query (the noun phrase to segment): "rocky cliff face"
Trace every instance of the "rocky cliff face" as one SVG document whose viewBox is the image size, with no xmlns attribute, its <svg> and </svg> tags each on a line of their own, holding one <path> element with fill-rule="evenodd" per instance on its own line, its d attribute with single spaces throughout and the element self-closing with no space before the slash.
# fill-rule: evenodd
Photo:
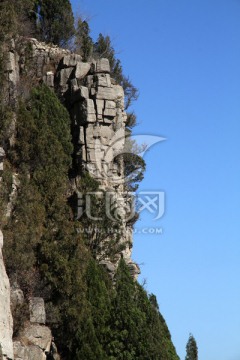
<svg viewBox="0 0 240 360">
<path fill-rule="evenodd" d="M 125 141 L 125 132 L 126 114 L 124 110 L 124 93 L 122 87 L 116 84 L 110 75 L 110 67 L 107 59 L 99 59 L 88 62 L 82 62 L 81 56 L 55 46 L 49 46 L 34 39 L 24 39 L 9 43 L 6 71 L 8 78 L 8 85 L 6 89 L 6 97 L 10 103 L 15 104 L 18 95 L 27 96 L 29 89 L 29 83 L 33 86 L 42 81 L 59 94 L 70 114 L 72 122 L 72 132 L 74 149 L 73 160 L 74 164 L 70 182 L 70 189 L 78 198 L 78 208 L 75 212 L 81 217 L 81 196 L 78 192 L 77 184 L 83 169 L 87 170 L 101 184 L 100 188 L 113 195 L 117 215 L 121 217 L 121 240 L 126 247 L 117 254 L 117 260 L 113 263 L 106 257 L 101 259 L 101 263 L 106 266 L 111 276 L 113 276 L 119 259 L 123 257 L 128 265 L 134 279 L 139 273 L 139 267 L 131 260 L 132 236 L 132 228 L 128 225 L 126 209 L 130 198 L 125 189 L 123 161 L 115 162 L 115 157 L 123 152 Z M 51 332 L 42 321 L 35 320 L 31 317 L 29 322 L 25 327 L 19 340 L 14 343 L 14 353 L 15 359 L 44 359 L 51 346 Z M 4 352 L 9 358 L 13 358 L 12 331 L 12 321 L 10 309 L 10 288 L 1 253 L 2 241 L 2 233 L 0 233 L 0 341 Z M 14 131 L 15 125 L 13 120 L 9 142 L 5 150 L 14 143 Z M 2 163 L 4 150 L 0 149 L 0 171 L 4 170 Z M 113 219 L 116 213 L 109 212 L 109 217 Z M 11 212 L 11 203 L 6 211 Z"/>
<path fill-rule="evenodd" d="M 124 92 L 122 87 L 115 82 L 110 75 L 110 68 L 108 59 L 101 58 L 90 62 L 82 62 L 81 56 L 59 48 L 55 46 L 49 46 L 34 39 L 20 39 L 12 50 L 14 54 L 11 58 L 13 62 L 8 68 L 20 75 L 18 88 L 24 88 L 23 82 L 25 81 L 23 74 L 31 75 L 31 81 L 42 81 L 58 93 L 69 112 L 72 120 L 72 132 L 74 149 L 73 160 L 73 172 L 71 180 L 71 188 L 79 197 L 78 204 L 81 208 L 81 194 L 79 195 L 77 189 L 77 183 L 83 169 L 87 170 L 93 178 L 99 181 L 103 190 L 107 191 L 115 205 L 115 212 L 109 211 L 108 215 L 111 220 L 116 216 L 120 216 L 122 221 L 121 238 L 126 247 L 118 255 L 119 260 L 122 256 L 129 266 L 132 275 L 136 278 L 139 273 L 139 267 L 131 260 L 132 236 L 132 228 L 126 224 L 128 215 L 126 209 L 130 207 L 129 202 L 130 198 L 126 191 L 123 166 L 122 162 L 114 162 L 115 157 L 123 152 L 125 143 L 125 125 L 127 116 L 124 110 Z M 102 261 L 112 275 L 116 269 L 117 261 L 113 264 L 106 258 Z M 17 68 L 16 61 L 19 65 L 19 70 L 13 70 Z M 78 214 L 82 213 L 79 208 Z"/>
</svg>

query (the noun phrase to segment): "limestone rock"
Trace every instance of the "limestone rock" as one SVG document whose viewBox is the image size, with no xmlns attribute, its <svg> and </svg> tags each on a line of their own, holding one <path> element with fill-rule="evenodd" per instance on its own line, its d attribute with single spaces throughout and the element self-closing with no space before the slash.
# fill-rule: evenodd
<svg viewBox="0 0 240 360">
<path fill-rule="evenodd" d="M 14 360 L 47 360 L 46 354 L 50 352 L 52 344 L 52 336 L 51 331 L 48 327 L 37 324 L 27 324 L 24 329 L 21 333 L 18 341 L 14 341 Z"/>
<path fill-rule="evenodd" d="M 79 64 L 77 63 L 82 61 L 82 59 L 81 55 L 75 54 L 68 54 L 70 55 L 65 55 L 62 59 L 60 63 L 61 66 L 64 67 L 73 67 L 77 65 L 77 64 Z"/>
<path fill-rule="evenodd" d="M 97 114 L 102 116 L 104 107 L 104 100 L 97 100 L 99 99 L 96 100 Z"/>
<path fill-rule="evenodd" d="M 96 82 L 98 86 L 106 87 L 110 87 L 112 86 L 111 81 L 110 75 L 108 74 L 104 74 L 100 73 L 102 74 L 98 74 L 94 77 L 96 77 Z"/>
<path fill-rule="evenodd" d="M 14 359 L 17 360 L 46 360 L 46 357 L 43 351 L 43 350 L 38 347 L 33 345 L 25 346 L 19 341 L 14 341 Z"/>
<path fill-rule="evenodd" d="M 97 90 L 97 94 L 96 97 L 97 99 L 106 100 L 112 100 L 112 101 L 116 100 L 116 94 L 114 88 L 110 88 L 99 86 Z"/>
<path fill-rule="evenodd" d="M 88 123 L 96 122 L 96 113 L 94 103 L 95 102 L 91 99 L 85 99 L 84 102 L 83 107 L 85 111 L 86 115 L 86 119 Z"/>
<path fill-rule="evenodd" d="M 24 302 L 24 295 L 22 290 L 16 285 L 11 287 L 11 292 L 10 296 L 11 300 L 11 307 L 12 313 L 16 308 L 16 307 L 23 304 Z"/>
<path fill-rule="evenodd" d="M 110 67 L 109 60 L 105 58 L 100 58 L 102 59 L 98 59 L 95 64 L 95 69 L 94 69 L 96 73 L 110 73 Z"/>
<path fill-rule="evenodd" d="M 34 345 L 44 350 L 49 351 L 52 339 L 52 336 L 51 331 L 47 326 L 43 326 L 38 324 L 28 324 L 20 334 L 21 342 L 26 345 Z"/>
<path fill-rule="evenodd" d="M 59 85 L 64 87 L 68 82 L 71 74 L 73 70 L 73 68 L 69 67 L 71 68 L 65 68 L 61 70 L 60 71 L 58 77 L 59 75 Z"/>
<path fill-rule="evenodd" d="M 37 297 L 32 297 L 34 298 L 30 298 L 29 304 L 30 316 L 30 322 L 33 323 L 45 324 L 46 323 L 46 319 L 45 306 L 43 298 Z"/>
<path fill-rule="evenodd" d="M 76 66 L 75 73 L 75 78 L 77 79 L 81 79 L 85 77 L 88 73 L 90 69 L 90 67 L 91 67 L 89 63 L 79 62 L 78 62 Z"/>
<path fill-rule="evenodd" d="M 15 57 L 14 53 L 10 51 L 7 55 L 6 64 L 6 71 L 14 71 L 15 67 Z"/>
<path fill-rule="evenodd" d="M 113 119 L 116 115 L 116 109 L 106 109 L 108 108 L 104 109 L 104 116 L 109 117 L 113 117 Z"/>
</svg>

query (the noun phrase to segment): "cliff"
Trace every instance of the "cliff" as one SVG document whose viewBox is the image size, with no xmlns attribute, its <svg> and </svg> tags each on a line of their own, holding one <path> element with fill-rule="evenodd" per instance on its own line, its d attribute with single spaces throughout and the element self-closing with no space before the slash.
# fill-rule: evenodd
<svg viewBox="0 0 240 360">
<path fill-rule="evenodd" d="M 124 90 L 111 76 L 109 61 L 105 58 L 96 58 L 84 63 L 81 56 L 55 46 L 47 45 L 32 38 L 19 37 L 9 43 L 6 51 L 4 97 L 11 114 L 0 150 L 0 171 L 6 178 L 0 185 L 4 186 L 3 225 L 6 236 L 6 259 L 11 285 L 11 291 L 2 256 L 0 251 L 0 341 L 4 357 L 27 360 L 60 358 L 52 334 L 57 335 L 57 342 L 63 359 L 76 358 L 117 359 L 124 337 L 128 338 L 134 350 L 126 349 L 126 356 L 131 353 L 131 359 L 138 358 L 138 354 L 159 352 L 157 359 L 166 354 L 165 360 L 177 359 L 166 324 L 158 312 L 156 304 L 152 304 L 144 290 L 135 282 L 140 271 L 130 256 L 133 242 L 132 227 L 135 212 L 132 208 L 132 195 L 127 183 L 123 155 L 128 144 L 126 125 L 127 117 L 124 107 Z M 154 328 L 158 335 L 153 339 L 147 327 Z M 13 314 L 15 329 L 11 328 Z M 1 231 L 0 244 L 2 248 L 3 243 Z M 72 216 L 68 220 L 70 207 Z M 47 302 L 47 315 L 44 307 Z"/>
</svg>

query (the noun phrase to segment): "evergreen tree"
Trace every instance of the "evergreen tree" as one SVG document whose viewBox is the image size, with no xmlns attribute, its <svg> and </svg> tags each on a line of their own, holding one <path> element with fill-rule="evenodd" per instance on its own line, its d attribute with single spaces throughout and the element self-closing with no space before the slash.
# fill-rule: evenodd
<svg viewBox="0 0 240 360">
<path fill-rule="evenodd" d="M 69 0 L 39 0 L 38 8 L 39 16 L 39 28 L 40 36 L 43 41 L 53 43 L 60 46 L 65 46 L 74 34 L 74 19 L 72 11 L 71 4 Z"/>
<path fill-rule="evenodd" d="M 83 61 L 87 61 L 91 58 L 93 51 L 93 42 L 91 37 L 90 36 L 90 29 L 88 24 L 85 20 L 83 21 L 80 17 L 77 22 L 77 26 L 75 36 L 75 51 L 81 55 L 83 60 Z"/>
<path fill-rule="evenodd" d="M 186 355 L 185 360 L 198 360 L 198 350 L 196 341 L 192 334 L 190 334 L 189 337 L 186 347 Z"/>
</svg>

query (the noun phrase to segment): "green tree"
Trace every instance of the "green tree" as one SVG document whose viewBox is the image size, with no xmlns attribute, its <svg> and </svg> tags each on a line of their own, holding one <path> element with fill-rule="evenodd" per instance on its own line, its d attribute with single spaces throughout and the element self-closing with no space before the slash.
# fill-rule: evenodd
<svg viewBox="0 0 240 360">
<path fill-rule="evenodd" d="M 198 349 L 196 341 L 192 334 L 190 334 L 189 337 L 186 347 L 186 355 L 185 360 L 198 360 Z"/>
<path fill-rule="evenodd" d="M 28 36 L 36 36 L 36 30 L 37 8 L 38 0 L 0 0 L 0 41 L 4 38 L 9 38 L 21 35 Z"/>
<path fill-rule="evenodd" d="M 71 4 L 69 0 L 39 0 L 38 6 L 39 20 L 39 26 L 40 38 L 44 41 L 48 43 L 53 43 L 60 46 L 65 46 L 74 34 L 74 19 Z"/>
<path fill-rule="evenodd" d="M 75 35 L 75 51 L 81 55 L 83 60 L 84 61 L 88 61 L 91 57 L 93 53 L 93 42 L 91 37 L 90 36 L 90 29 L 88 24 L 86 20 L 82 20 L 80 17 L 77 22 L 77 25 Z"/>
</svg>

